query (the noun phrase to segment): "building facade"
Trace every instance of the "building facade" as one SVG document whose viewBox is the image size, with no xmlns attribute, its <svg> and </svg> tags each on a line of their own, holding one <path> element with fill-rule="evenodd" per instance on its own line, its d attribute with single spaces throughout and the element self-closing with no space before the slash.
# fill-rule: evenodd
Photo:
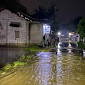
<svg viewBox="0 0 85 85">
<path fill-rule="evenodd" d="M 12 45 L 19 45 L 17 44 L 22 45 L 23 44 L 24 45 L 28 44 L 29 40 L 28 42 L 28 36 L 29 38 L 28 33 L 28 26 L 29 28 L 28 24 L 29 25 L 27 21 L 26 20 L 22 18 L 17 16 L 16 14 L 12 13 L 8 10 L 4 10 L 0 12 L 0 45 L 9 45 L 7 46 Z"/>
<path fill-rule="evenodd" d="M 30 44 L 37 44 L 41 43 L 43 38 L 42 39 L 43 35 L 43 23 L 42 23 L 35 21 L 31 21 L 33 20 L 28 21 L 29 19 L 25 17 L 26 18 L 24 18 L 13 13 L 8 10 L 2 10 L 0 13 L 0 46 L 16 46 L 14 45 L 19 46 L 26 46 Z"/>
</svg>

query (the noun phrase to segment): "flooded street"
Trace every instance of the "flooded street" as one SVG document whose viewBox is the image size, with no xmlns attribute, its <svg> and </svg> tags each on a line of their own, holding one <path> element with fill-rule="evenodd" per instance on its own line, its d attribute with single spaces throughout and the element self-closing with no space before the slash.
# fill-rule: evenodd
<svg viewBox="0 0 85 85">
<path fill-rule="evenodd" d="M 60 42 L 56 48 L 56 52 L 41 52 L 37 54 L 37 56 L 29 62 L 28 63 L 26 66 L 20 68 L 13 73 L 1 79 L 0 80 L 0 85 L 85 85 L 85 58 L 80 54 L 78 49 L 76 45 L 76 44 L 69 42 Z"/>
</svg>

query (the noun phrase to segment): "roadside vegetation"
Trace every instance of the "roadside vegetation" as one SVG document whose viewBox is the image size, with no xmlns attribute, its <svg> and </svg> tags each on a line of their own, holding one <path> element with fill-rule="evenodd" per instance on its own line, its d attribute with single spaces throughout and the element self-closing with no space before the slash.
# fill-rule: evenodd
<svg viewBox="0 0 85 85">
<path fill-rule="evenodd" d="M 79 48 L 85 49 L 85 18 L 82 18 L 79 22 L 77 31 L 80 36 L 80 41 L 78 43 Z"/>
<path fill-rule="evenodd" d="M 85 49 L 85 43 L 84 45 L 83 41 L 80 41 L 77 43 L 79 48 L 84 49 Z"/>
</svg>

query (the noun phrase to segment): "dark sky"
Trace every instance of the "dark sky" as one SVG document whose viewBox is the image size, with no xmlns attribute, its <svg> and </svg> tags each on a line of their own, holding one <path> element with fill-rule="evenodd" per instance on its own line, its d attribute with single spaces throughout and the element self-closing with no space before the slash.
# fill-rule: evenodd
<svg viewBox="0 0 85 85">
<path fill-rule="evenodd" d="M 34 9 L 37 9 L 39 5 L 45 7 L 43 8 L 48 8 L 53 4 L 55 3 L 54 1 L 56 1 L 56 5 L 56 8 L 59 9 L 58 14 L 57 12 L 57 17 L 56 17 L 58 21 L 59 22 L 63 24 L 66 23 L 71 20 L 74 19 L 79 16 L 85 17 L 85 0 L 20 0 L 20 1 L 22 4 L 23 5 L 27 8 L 28 12 L 33 13 L 34 13 Z"/>
</svg>

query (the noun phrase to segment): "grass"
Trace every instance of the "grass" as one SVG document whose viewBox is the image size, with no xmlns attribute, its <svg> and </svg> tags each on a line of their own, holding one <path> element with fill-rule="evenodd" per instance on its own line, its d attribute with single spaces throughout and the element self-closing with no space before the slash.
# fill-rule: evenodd
<svg viewBox="0 0 85 85">
<path fill-rule="evenodd" d="M 26 58 L 25 57 L 23 54 L 20 58 L 20 61 Z"/>
<path fill-rule="evenodd" d="M 42 51 L 47 52 L 50 50 L 50 47 L 45 47 L 45 48 L 37 46 L 38 45 L 34 46 L 36 45 L 32 45 L 28 46 L 25 50 L 26 50 L 32 53 L 34 52 L 34 53 Z"/>
<path fill-rule="evenodd" d="M 32 52 L 39 52 L 41 50 L 39 46 L 31 45 L 32 46 L 28 46 L 25 50 Z"/>
<path fill-rule="evenodd" d="M 24 62 L 17 61 L 13 63 L 13 67 L 16 68 L 18 66 L 23 66 L 28 63 Z"/>
<path fill-rule="evenodd" d="M 28 59 L 33 58 L 35 56 L 33 55 L 29 55 L 25 57 Z"/>
<path fill-rule="evenodd" d="M 12 66 L 11 64 L 6 64 L 6 67 L 5 65 L 3 69 L 5 70 L 9 70 Z"/>
<path fill-rule="evenodd" d="M 49 49 L 47 48 L 43 48 L 42 52 L 43 51 L 44 52 L 48 52 Z"/>
</svg>

